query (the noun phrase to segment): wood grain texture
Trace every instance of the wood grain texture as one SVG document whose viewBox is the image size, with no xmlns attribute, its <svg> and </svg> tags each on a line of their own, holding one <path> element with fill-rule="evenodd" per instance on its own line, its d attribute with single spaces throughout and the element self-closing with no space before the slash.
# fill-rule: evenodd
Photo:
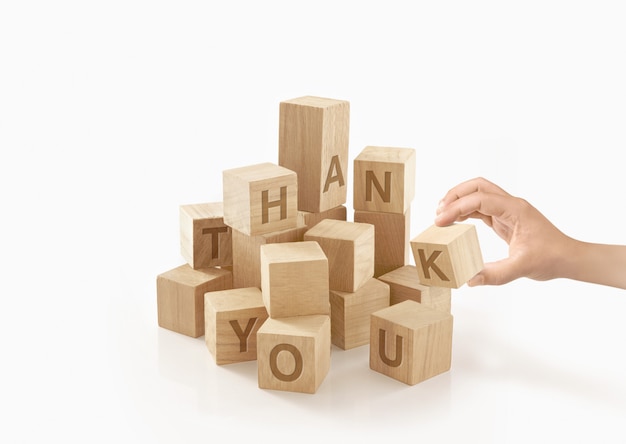
<svg viewBox="0 0 626 444">
<path fill-rule="evenodd" d="M 324 219 L 304 234 L 304 241 L 314 241 L 318 243 L 328 259 L 329 269 L 329 289 L 347 292 L 355 292 L 374 275 L 374 258 L 375 248 L 374 225 L 368 224 L 328 219 Z"/>
<path fill-rule="evenodd" d="M 327 375 L 330 368 L 331 346 L 331 328 L 330 315 L 312 315 L 276 319 L 270 318 L 266 320 L 257 333 L 258 388 L 315 394 Z"/>
<path fill-rule="evenodd" d="M 375 264 L 374 277 L 377 277 L 402 266 L 409 263 L 410 257 L 410 215 L 411 211 L 410 208 L 403 214 L 363 211 L 355 210 L 353 218 L 355 222 L 372 224 L 375 229 Z"/>
<path fill-rule="evenodd" d="M 329 270 L 328 261 L 321 247 L 316 242 L 302 241 L 296 242 L 269 244 L 262 245 L 260 249 L 261 271 L 261 287 L 265 305 L 270 317 L 275 318 L 321 314 L 330 315 L 329 290 Z"/>
<path fill-rule="evenodd" d="M 406 214 L 415 195 L 415 164 L 416 154 L 413 148 L 366 146 L 354 160 L 353 197 L 353 210 Z"/>
<path fill-rule="evenodd" d="M 345 350 L 369 344 L 370 338 L 370 318 L 371 314 L 390 305 L 390 286 L 376 278 L 372 278 L 355 292 L 350 293 L 330 290 L 331 318 L 331 340 L 334 345 Z"/>
<path fill-rule="evenodd" d="M 414 301 L 407 300 L 376 312 L 371 315 L 370 364 L 371 369 L 409 385 L 414 385 L 449 370 L 451 365 L 453 318 L 451 314 L 426 307 Z"/>
<path fill-rule="evenodd" d="M 474 225 L 457 223 L 445 227 L 431 226 L 415 237 L 410 242 L 420 282 L 426 285 L 442 287 L 458 288 L 464 284 L 484 267 L 482 255 L 479 244 L 476 230 Z"/>
<path fill-rule="evenodd" d="M 350 106 L 349 101 L 310 96 L 306 96 L 280 102 L 279 113 L 279 164 L 296 172 L 298 176 L 298 209 L 305 211 L 317 213 L 345 204 L 347 200 L 347 179 Z"/>
<path fill-rule="evenodd" d="M 210 292 L 204 294 L 205 324 L 205 343 L 217 365 L 222 365 L 253 360 L 257 359 L 256 334 L 258 330 L 268 317 L 263 301 L 261 290 L 255 287 L 244 288 Z"/>
<path fill-rule="evenodd" d="M 298 193 L 297 176 L 294 171 L 272 163 L 262 163 L 223 171 L 223 197 L 224 223 L 232 228 L 249 235 L 256 235 L 274 232 L 297 227 L 297 197 Z"/>
<path fill-rule="evenodd" d="M 232 272 L 219 268 L 209 268 L 194 270 L 187 263 L 175 268 L 158 275 L 156 280 L 158 323 L 160 327 L 196 338 L 205 334 L 204 313 L 204 296 L 205 292 L 232 289 Z"/>
<path fill-rule="evenodd" d="M 343 205 L 321 212 L 316 213 L 304 211 L 298 211 L 298 226 L 304 226 L 310 229 L 322 220 L 327 219 L 341 220 L 346 221 L 347 219 L 347 207 Z"/>
<path fill-rule="evenodd" d="M 223 202 L 211 202 L 194 204 L 180 205 L 179 212 L 180 249 L 183 257 L 192 268 L 197 269 L 215 266 L 232 266 L 232 243 L 231 228 L 224 223 L 223 216 Z"/>
</svg>

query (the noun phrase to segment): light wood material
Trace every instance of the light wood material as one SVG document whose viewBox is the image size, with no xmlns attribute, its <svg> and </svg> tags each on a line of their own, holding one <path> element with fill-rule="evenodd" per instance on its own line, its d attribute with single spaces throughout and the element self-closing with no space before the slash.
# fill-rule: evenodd
<svg viewBox="0 0 626 444">
<path fill-rule="evenodd" d="M 484 266 L 475 226 L 471 224 L 462 224 L 458 223 L 443 227 L 433 225 L 414 238 L 410 242 L 420 282 L 426 285 L 453 288 L 459 288 L 480 271 Z"/>
<path fill-rule="evenodd" d="M 414 301 L 407 300 L 376 312 L 371 315 L 370 358 L 370 369 L 410 385 L 414 385 L 451 369 L 453 317 L 448 313 L 428 308 Z"/>
<path fill-rule="evenodd" d="M 411 211 L 410 208 L 403 214 L 362 211 L 358 210 L 354 212 L 354 222 L 367 223 L 374 225 L 375 229 L 375 264 L 374 277 L 377 277 L 402 266 L 409 263 L 410 257 L 410 217 Z"/>
<path fill-rule="evenodd" d="M 277 243 L 294 242 L 302 241 L 307 228 L 299 224 L 298 228 L 294 228 L 255 236 L 250 236 L 237 230 L 232 230 L 233 281 L 233 288 L 257 287 L 261 289 L 261 276 L 260 249 L 262 245 Z"/>
<path fill-rule="evenodd" d="M 445 311 L 450 314 L 451 302 L 451 289 L 446 287 L 436 287 L 424 285 L 420 283 L 416 266 L 412 265 L 406 265 L 378 277 L 379 280 L 386 283 L 390 286 L 390 306 L 408 300 L 412 300 L 420 303 L 424 306 Z"/>
<path fill-rule="evenodd" d="M 296 172 L 298 176 L 298 209 L 316 214 L 347 203 L 347 181 L 349 129 L 349 101 L 309 96 L 305 96 L 281 102 L 279 112 L 279 164 Z"/>
<path fill-rule="evenodd" d="M 228 364 L 253 360 L 257 359 L 256 334 L 258 330 L 268 317 L 263 301 L 261 290 L 255 287 L 209 292 L 204 294 L 205 322 L 205 344 L 218 365 Z"/>
<path fill-rule="evenodd" d="M 374 251 L 375 247 L 374 226 L 370 224 L 358 223 L 354 222 L 325 219 L 306 232 L 303 240 L 318 242 L 328 259 L 329 269 L 329 287 L 333 290 L 348 292 L 355 292 L 374 275 Z"/>
<path fill-rule="evenodd" d="M 331 340 L 334 345 L 345 350 L 369 344 L 370 338 L 370 314 L 390 305 L 390 290 L 389 285 L 375 278 L 371 279 L 355 292 L 350 293 L 330 290 L 331 316 Z"/>
<path fill-rule="evenodd" d="M 179 209 L 180 243 L 181 255 L 192 268 L 197 269 L 215 266 L 232 266 L 232 243 L 231 228 L 224 223 L 223 216 L 223 206 L 222 202 L 181 205 Z"/>
<path fill-rule="evenodd" d="M 346 221 L 347 219 L 347 207 L 343 205 L 322 212 L 316 213 L 309 212 L 305 211 L 298 211 L 298 226 L 304 226 L 310 229 L 322 220 L 327 219 L 341 220 Z"/>
<path fill-rule="evenodd" d="M 366 146 L 354 160 L 354 173 L 353 206 L 354 210 L 405 214 L 409 208 L 415 194 L 415 161 L 416 157 L 415 149 L 409 148 Z"/>
<path fill-rule="evenodd" d="M 157 298 L 158 325 L 163 328 L 196 338 L 205 334 L 204 313 L 204 296 L 205 292 L 232 289 L 232 275 L 230 271 L 219 268 L 209 268 L 194 270 L 187 263 L 173 269 L 158 275 L 156 280 Z"/>
<path fill-rule="evenodd" d="M 257 333 L 258 384 L 259 388 L 312 394 L 316 392 L 327 375 L 330 368 L 331 342 L 331 328 L 330 317 L 326 315 L 310 315 L 276 319 L 268 318 Z"/>
<path fill-rule="evenodd" d="M 262 163 L 223 171 L 223 196 L 224 222 L 232 228 L 249 235 L 256 235 L 279 231 L 297 227 L 297 177 L 295 172 L 281 166 L 270 163 Z"/>
<path fill-rule="evenodd" d="M 270 317 L 275 318 L 321 314 L 330 315 L 329 292 L 329 274 L 328 261 L 323 251 L 316 242 L 297 242 L 269 244 L 260 246 L 261 276 L 261 286 L 264 302 Z"/>
</svg>

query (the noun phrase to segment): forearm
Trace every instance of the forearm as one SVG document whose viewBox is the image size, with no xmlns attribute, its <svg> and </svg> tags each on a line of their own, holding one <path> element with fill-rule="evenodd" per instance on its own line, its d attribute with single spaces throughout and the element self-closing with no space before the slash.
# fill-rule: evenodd
<svg viewBox="0 0 626 444">
<path fill-rule="evenodd" d="M 571 246 L 568 250 L 565 258 L 563 267 L 560 273 L 564 278 L 568 278 L 580 281 L 604 285 L 626 289 L 626 246 L 618 245 L 600 244 L 584 242 L 573 240 Z"/>
</svg>

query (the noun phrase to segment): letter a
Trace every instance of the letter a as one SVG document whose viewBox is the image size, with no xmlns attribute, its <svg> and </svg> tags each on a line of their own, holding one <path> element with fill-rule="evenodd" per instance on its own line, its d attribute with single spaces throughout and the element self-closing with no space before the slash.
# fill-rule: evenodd
<svg viewBox="0 0 626 444">
<path fill-rule="evenodd" d="M 339 157 L 340 156 L 336 155 L 332 157 L 329 169 L 328 170 L 326 181 L 325 180 L 324 192 L 328 191 L 331 183 L 338 182 L 340 187 L 344 186 L 345 183 L 340 163 Z"/>
</svg>

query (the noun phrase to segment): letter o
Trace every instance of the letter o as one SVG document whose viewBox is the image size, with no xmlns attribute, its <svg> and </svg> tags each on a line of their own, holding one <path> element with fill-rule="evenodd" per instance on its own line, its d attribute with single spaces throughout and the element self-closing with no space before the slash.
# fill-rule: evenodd
<svg viewBox="0 0 626 444">
<path fill-rule="evenodd" d="M 273 374 L 279 380 L 286 382 L 292 382 L 299 378 L 302 373 L 303 367 L 303 361 L 301 353 L 294 345 L 283 343 L 277 345 L 271 350 L 269 360 L 270 358 L 270 367 Z M 295 361 L 295 370 L 290 374 L 285 374 L 278 369 L 277 362 L 278 355 L 281 351 L 285 351 L 291 353 Z"/>
</svg>

